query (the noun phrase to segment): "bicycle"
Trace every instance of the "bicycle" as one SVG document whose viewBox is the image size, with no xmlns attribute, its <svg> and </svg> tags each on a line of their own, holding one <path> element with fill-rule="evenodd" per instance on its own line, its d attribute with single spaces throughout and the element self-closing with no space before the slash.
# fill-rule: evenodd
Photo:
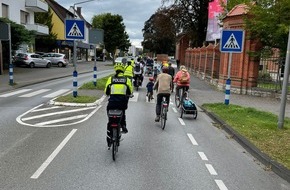
<svg viewBox="0 0 290 190">
<path fill-rule="evenodd" d="M 187 96 L 186 91 L 186 86 L 184 86 L 178 90 L 175 94 L 175 103 L 177 108 L 179 108 L 181 104 L 182 101 L 183 103 L 184 98 Z"/>
<path fill-rule="evenodd" d="M 153 98 L 153 92 L 148 92 L 147 94 L 148 102 L 150 102 Z"/>
<path fill-rule="evenodd" d="M 112 148 L 112 157 L 115 162 L 116 154 L 118 151 L 118 147 L 120 146 L 121 134 L 120 127 L 121 129 L 121 122 L 123 115 L 123 111 L 121 110 L 109 110 L 108 113 L 109 120 L 110 126 L 112 130 L 111 144 Z"/>
<path fill-rule="evenodd" d="M 167 116 L 168 108 L 168 104 L 166 100 L 166 97 L 164 97 L 162 98 L 161 107 L 161 111 L 160 118 L 161 124 L 161 128 L 164 130 L 166 124 Z"/>
<path fill-rule="evenodd" d="M 135 82 L 134 80 L 134 85 L 136 89 L 137 92 L 139 88 L 139 86 L 141 82 L 140 76 L 137 76 Z"/>
</svg>

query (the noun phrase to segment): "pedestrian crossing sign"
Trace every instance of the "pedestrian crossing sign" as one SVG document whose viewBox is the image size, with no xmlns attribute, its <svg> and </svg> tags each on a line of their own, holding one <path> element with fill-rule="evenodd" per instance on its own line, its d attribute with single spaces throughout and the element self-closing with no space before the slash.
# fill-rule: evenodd
<svg viewBox="0 0 290 190">
<path fill-rule="evenodd" d="M 84 26 L 84 20 L 66 20 L 65 25 L 66 39 L 80 39 L 84 40 L 85 39 Z"/>
<path fill-rule="evenodd" d="M 241 53 L 243 50 L 244 32 L 243 30 L 222 30 L 221 40 L 220 47 L 220 51 L 223 52 Z"/>
</svg>

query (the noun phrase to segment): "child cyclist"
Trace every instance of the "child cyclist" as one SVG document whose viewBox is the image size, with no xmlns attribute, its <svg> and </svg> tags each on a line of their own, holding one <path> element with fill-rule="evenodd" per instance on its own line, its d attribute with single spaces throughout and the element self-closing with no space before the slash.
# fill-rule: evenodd
<svg viewBox="0 0 290 190">
<path fill-rule="evenodd" d="M 148 97 L 150 93 L 151 96 L 151 99 L 153 99 L 153 93 L 154 79 L 153 77 L 149 77 L 149 81 L 146 86 L 147 90 L 147 95 Z"/>
</svg>

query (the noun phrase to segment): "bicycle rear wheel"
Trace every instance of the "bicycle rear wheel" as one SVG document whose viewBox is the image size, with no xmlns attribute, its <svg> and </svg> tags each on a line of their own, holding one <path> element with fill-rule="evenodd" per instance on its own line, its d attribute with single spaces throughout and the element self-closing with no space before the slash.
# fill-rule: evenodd
<svg viewBox="0 0 290 190">
<path fill-rule="evenodd" d="M 161 109 L 161 118 L 160 116 L 161 122 L 161 127 L 163 131 L 164 129 L 166 124 L 167 116 L 166 110 L 163 108 L 163 103 L 160 105 L 162 106 Z"/>
<path fill-rule="evenodd" d="M 178 109 L 180 105 L 180 99 L 177 94 L 176 92 L 175 97 L 175 104 Z"/>
<path fill-rule="evenodd" d="M 112 145 L 112 157 L 114 161 L 115 161 L 117 150 L 118 149 L 117 140 L 118 136 L 117 138 L 117 129 L 115 128 L 113 128 L 113 132 Z"/>
</svg>

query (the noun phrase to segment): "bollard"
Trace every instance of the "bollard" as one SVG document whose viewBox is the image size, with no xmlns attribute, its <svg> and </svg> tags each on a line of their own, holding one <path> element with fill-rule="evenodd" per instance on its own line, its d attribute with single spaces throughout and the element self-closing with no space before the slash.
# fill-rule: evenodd
<svg viewBox="0 0 290 190">
<path fill-rule="evenodd" d="M 93 74 L 94 80 L 94 86 L 98 85 L 97 84 L 97 68 L 98 67 L 94 66 L 94 76 Z"/>
<path fill-rule="evenodd" d="M 73 73 L 73 96 L 76 97 L 77 97 L 77 85 L 78 87 L 77 80 L 77 72 L 76 69 Z"/>
<path fill-rule="evenodd" d="M 9 84 L 12 85 L 14 84 L 13 77 L 13 64 L 10 64 L 9 67 Z"/>
<path fill-rule="evenodd" d="M 228 105 L 229 103 L 230 95 L 230 91 L 231 79 L 228 78 L 226 81 L 226 85 L 225 96 L 225 104 Z"/>
</svg>

